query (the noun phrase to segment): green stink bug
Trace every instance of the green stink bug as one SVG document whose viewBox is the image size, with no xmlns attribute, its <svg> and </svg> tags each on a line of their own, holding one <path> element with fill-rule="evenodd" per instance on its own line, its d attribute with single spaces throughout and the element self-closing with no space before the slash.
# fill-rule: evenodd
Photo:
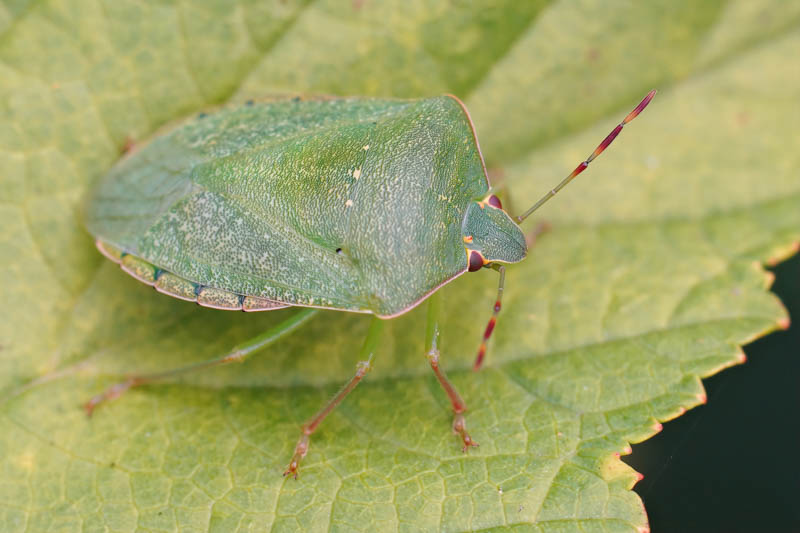
<svg viewBox="0 0 800 533">
<path fill-rule="evenodd" d="M 124 157 L 94 188 L 88 200 L 87 225 L 100 251 L 134 277 L 168 295 L 217 309 L 259 311 L 295 306 L 307 308 L 220 358 L 167 372 L 131 377 L 91 399 L 85 407 L 90 414 L 99 403 L 117 397 L 128 389 L 188 370 L 240 360 L 300 326 L 320 308 L 374 314 L 355 376 L 304 428 L 285 474 L 297 475 L 298 464 L 308 451 L 310 434 L 369 371 L 384 319 L 403 314 L 430 296 L 426 348 L 431 367 L 450 399 L 454 413 L 453 430 L 460 436 L 465 450 L 476 445 L 465 428 L 466 405 L 439 366 L 437 289 L 462 274 L 490 267 L 498 272 L 500 280 L 494 310 L 484 333 L 474 368 L 480 369 L 501 305 L 506 263 L 517 263 L 527 256 L 528 244 L 519 224 L 584 170 L 649 103 L 656 91 L 651 91 L 575 170 L 522 215 L 512 218 L 492 192 L 472 122 L 463 104 L 452 95 L 420 100 L 340 99 L 298 99 L 246 105 L 197 116 Z"/>
</svg>

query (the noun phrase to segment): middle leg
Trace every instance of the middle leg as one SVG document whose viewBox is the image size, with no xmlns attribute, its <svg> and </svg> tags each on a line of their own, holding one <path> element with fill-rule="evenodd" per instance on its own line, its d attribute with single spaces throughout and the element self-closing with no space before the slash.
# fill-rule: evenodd
<svg viewBox="0 0 800 533">
<path fill-rule="evenodd" d="M 426 338 L 426 356 L 436 377 L 450 400 L 454 414 L 453 431 L 461 437 L 463 444 L 463 452 L 467 451 L 469 447 L 475 447 L 480 446 L 471 437 L 467 431 L 464 414 L 467 408 L 465 403 L 458 392 L 440 367 L 440 353 L 438 345 L 439 339 L 439 310 L 440 304 L 438 291 L 429 298 Z"/>
<path fill-rule="evenodd" d="M 357 369 L 355 375 L 340 389 L 338 393 L 309 420 L 303 425 L 301 435 L 296 445 L 294 453 L 289 465 L 282 476 L 292 475 L 297 480 L 299 463 L 308 452 L 311 436 L 322 422 L 358 384 L 370 370 L 374 353 L 379 341 L 383 327 L 384 322 L 381 318 L 373 317 L 367 336 L 361 349 L 360 356 L 361 361 L 357 365 Z"/>
</svg>

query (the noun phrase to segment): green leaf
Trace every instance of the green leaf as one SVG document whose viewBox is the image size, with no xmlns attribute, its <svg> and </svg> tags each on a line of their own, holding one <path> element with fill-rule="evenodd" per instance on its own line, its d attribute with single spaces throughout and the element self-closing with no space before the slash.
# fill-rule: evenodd
<svg viewBox="0 0 800 533">
<path fill-rule="evenodd" d="M 705 400 L 700 378 L 743 360 L 739 346 L 787 322 L 786 312 L 768 289 L 771 279 L 759 264 L 791 255 L 800 236 L 798 165 L 800 76 L 789 66 L 800 44 L 800 5 L 791 2 L 740 0 L 721 2 L 494 2 L 490 8 L 459 2 L 258 2 L 6 1 L 0 5 L 0 261 L 4 315 L 0 325 L 0 530 L 463 530 L 506 527 L 542 531 L 646 531 L 646 514 L 631 488 L 638 477 L 618 456 L 659 430 L 660 423 Z M 444 289 L 443 363 L 469 405 L 468 425 L 481 447 L 464 456 L 449 428 L 448 402 L 423 358 L 424 306 L 389 323 L 373 372 L 315 433 L 298 481 L 281 477 L 302 424 L 353 372 L 369 318 L 323 312 L 293 336 L 240 366 L 186 376 L 182 382 L 136 389 L 87 419 L 79 405 L 128 372 L 161 370 L 219 355 L 296 311 L 287 310 L 251 315 L 203 309 L 159 295 L 128 277 L 98 254 L 81 224 L 81 202 L 86 189 L 114 163 L 128 139 L 142 140 L 164 123 L 214 104 L 274 94 L 309 93 L 418 96 L 451 91 L 467 100 L 493 175 L 502 177 L 515 210 L 524 209 L 578 163 L 651 87 L 661 91 L 647 110 L 581 178 L 540 213 L 554 228 L 540 239 L 528 260 L 508 272 L 505 304 L 483 373 L 468 372 L 493 299 L 497 277 L 488 271 L 463 277 Z"/>
</svg>

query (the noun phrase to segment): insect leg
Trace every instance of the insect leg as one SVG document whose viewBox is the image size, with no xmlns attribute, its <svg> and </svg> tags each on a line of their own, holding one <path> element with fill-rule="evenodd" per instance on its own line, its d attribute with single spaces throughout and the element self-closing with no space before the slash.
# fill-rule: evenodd
<svg viewBox="0 0 800 533">
<path fill-rule="evenodd" d="M 469 447 L 476 447 L 479 445 L 470 436 L 466 429 L 466 424 L 464 414 L 467 408 L 465 403 L 440 366 L 439 358 L 440 352 L 438 347 L 439 337 L 439 294 L 438 292 L 429 297 L 426 339 L 426 355 L 436 377 L 449 398 L 454 412 L 453 431 L 461 437 L 463 444 L 463 451 L 466 452 Z"/>
<path fill-rule="evenodd" d="M 292 475 L 296 480 L 298 473 L 298 467 L 301 460 L 307 454 L 311 436 L 321 423 L 356 386 L 370 370 L 374 353 L 380 338 L 384 323 L 381 319 L 375 317 L 372 321 L 366 338 L 360 352 L 360 358 L 355 375 L 342 387 L 332 399 L 309 420 L 302 427 L 302 433 L 297 443 L 291 461 L 282 476 Z"/>
<path fill-rule="evenodd" d="M 490 267 L 498 271 L 500 276 L 496 301 L 495 301 L 492 315 L 484 332 L 483 338 L 479 348 L 477 356 L 473 366 L 474 371 L 480 370 L 486 353 L 486 345 L 493 332 L 497 319 L 497 317 L 501 309 L 502 298 L 504 289 L 505 271 L 505 267 L 498 264 L 491 264 Z"/>
<path fill-rule="evenodd" d="M 486 353 L 486 345 L 496 325 L 497 317 L 501 307 L 501 303 L 504 287 L 505 268 L 501 265 L 495 263 L 487 266 L 496 270 L 500 273 L 500 277 L 497 296 L 494 306 L 493 314 L 488 323 L 473 366 L 474 371 L 480 370 Z M 550 225 L 546 222 L 541 222 L 535 226 L 531 232 L 525 234 L 527 248 L 529 249 L 533 246 L 540 235 L 550 229 Z"/>
<path fill-rule="evenodd" d="M 125 380 L 110 387 L 106 391 L 91 398 L 83 407 L 90 417 L 95 408 L 102 403 L 117 398 L 129 389 L 146 384 L 155 382 L 179 375 L 220 365 L 236 362 L 242 362 L 249 356 L 273 343 L 298 328 L 316 314 L 317 309 L 305 308 L 279 324 L 259 335 L 237 346 L 226 355 L 162 372 L 130 376 Z"/>
</svg>

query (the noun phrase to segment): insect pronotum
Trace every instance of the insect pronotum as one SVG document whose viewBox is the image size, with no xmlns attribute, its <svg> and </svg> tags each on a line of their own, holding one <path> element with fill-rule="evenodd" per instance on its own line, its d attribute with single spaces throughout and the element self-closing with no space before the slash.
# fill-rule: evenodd
<svg viewBox="0 0 800 533">
<path fill-rule="evenodd" d="M 264 333 L 217 358 L 161 373 L 131 376 L 91 399 L 85 406 L 89 415 L 101 403 L 119 396 L 129 389 L 189 371 L 239 361 L 300 327 L 321 308 L 374 314 L 354 377 L 305 425 L 284 475 L 295 475 L 309 447 L 310 437 L 325 418 L 369 372 L 384 320 L 403 314 L 427 299 L 426 358 L 452 404 L 454 432 L 460 437 L 464 450 L 477 445 L 466 428 L 466 405 L 440 365 L 438 288 L 462 274 L 490 267 L 500 274 L 497 297 L 473 367 L 480 369 L 500 311 L 507 263 L 517 263 L 527 256 L 528 244 L 519 224 L 579 175 L 649 103 L 656 93 L 652 90 L 576 169 L 520 216 L 509 216 L 491 189 L 471 120 L 464 105 L 452 95 L 420 100 L 338 99 L 296 99 L 257 103 L 200 114 L 126 155 L 93 189 L 88 200 L 87 226 L 101 252 L 139 280 L 168 295 L 220 310 L 264 311 L 294 306 L 301 309 Z"/>
</svg>

